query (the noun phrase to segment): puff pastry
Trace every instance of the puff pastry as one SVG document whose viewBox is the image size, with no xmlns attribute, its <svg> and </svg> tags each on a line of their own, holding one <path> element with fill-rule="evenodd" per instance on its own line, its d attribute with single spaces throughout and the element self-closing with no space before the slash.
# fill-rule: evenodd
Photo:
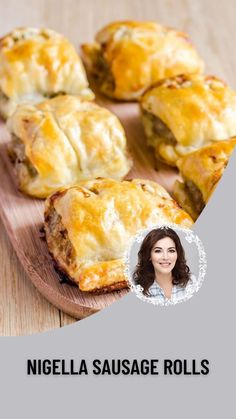
<svg viewBox="0 0 236 419">
<path fill-rule="evenodd" d="M 112 23 L 106 26 L 98 32 L 95 39 L 95 43 L 82 45 L 82 49 L 85 63 L 88 69 L 97 79 L 98 86 L 103 93 L 109 97 L 124 100 L 133 100 L 139 97 L 146 89 L 159 80 L 164 78 L 183 73 L 197 73 L 203 71 L 203 63 L 195 50 L 186 34 L 153 22 L 120 21 Z"/>
<path fill-rule="evenodd" d="M 223 140 L 236 135 L 236 92 L 232 91 L 224 82 L 217 78 L 212 76 L 194 75 L 180 75 L 163 81 L 159 83 L 144 94 L 141 100 L 141 105 L 144 127 L 149 145 L 153 146 L 155 151 L 156 157 L 168 164 L 175 166 L 178 159 L 184 155 L 214 141 Z"/>
<path fill-rule="evenodd" d="M 11 33 L 0 39 L 0 112 L 5 118 L 12 114 L 18 103 L 28 101 L 40 102 L 47 97 L 51 97 L 61 93 L 65 93 L 82 96 L 89 100 L 95 97 L 89 88 L 84 68 L 80 59 L 73 46 L 61 35 L 49 29 L 44 29 L 28 28 L 26 27 L 13 30 Z"/>
<path fill-rule="evenodd" d="M 152 181 L 137 179 L 122 182 L 110 179 L 97 179 L 81 182 L 75 186 L 68 188 L 64 188 L 50 196 L 45 202 L 45 227 L 46 239 L 49 250 L 60 270 L 76 283 L 82 291 L 109 291 L 123 288 L 127 286 L 124 273 L 124 263 L 123 259 L 133 236 L 140 230 L 163 221 L 179 224 L 185 227 L 191 227 L 192 221 L 189 215 L 184 212 L 170 196 L 163 187 Z"/>
<path fill-rule="evenodd" d="M 119 179 L 125 176 L 131 167 L 131 162 L 127 150 L 125 133 L 117 117 L 106 109 L 99 106 L 92 102 L 81 100 L 76 96 L 63 95 L 40 103 L 36 105 L 19 105 L 13 115 L 8 119 L 7 126 L 12 135 L 12 139 L 9 149 L 10 156 L 15 164 L 20 190 L 30 195 L 41 198 L 46 197 L 60 187 L 76 183 L 80 180 L 102 176 L 107 176 Z"/>
<path fill-rule="evenodd" d="M 177 180 L 174 186 L 174 197 L 182 208 L 189 213 L 194 220 L 196 220 L 215 189 L 222 175 L 236 144 L 236 137 L 235 137 L 228 140 L 217 142 L 188 154 L 182 158 L 178 160 L 177 165 L 183 178 L 184 182 L 181 182 Z"/>
</svg>

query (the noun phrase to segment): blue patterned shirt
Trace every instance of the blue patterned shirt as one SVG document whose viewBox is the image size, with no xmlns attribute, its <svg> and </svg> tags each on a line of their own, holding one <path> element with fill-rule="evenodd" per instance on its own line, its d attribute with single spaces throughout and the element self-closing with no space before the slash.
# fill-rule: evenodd
<svg viewBox="0 0 236 419">
<path fill-rule="evenodd" d="M 192 295 L 196 290 L 196 278 L 192 275 L 190 279 L 185 287 L 182 287 L 178 285 L 173 285 L 172 289 L 171 298 L 167 298 L 164 293 L 163 289 L 160 286 L 156 281 L 150 286 L 148 291 L 149 293 L 148 298 L 155 298 L 155 300 L 161 304 L 175 303 L 176 302 L 190 298 Z"/>
</svg>

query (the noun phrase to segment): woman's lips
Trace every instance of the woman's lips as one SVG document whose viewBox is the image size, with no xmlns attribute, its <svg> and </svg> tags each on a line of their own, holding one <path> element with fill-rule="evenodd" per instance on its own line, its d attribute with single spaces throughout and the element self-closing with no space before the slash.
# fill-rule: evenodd
<svg viewBox="0 0 236 419">
<path fill-rule="evenodd" d="M 160 266 L 164 267 L 168 267 L 172 264 L 169 262 L 164 262 L 160 263 L 162 262 L 158 263 L 160 264 Z"/>
</svg>

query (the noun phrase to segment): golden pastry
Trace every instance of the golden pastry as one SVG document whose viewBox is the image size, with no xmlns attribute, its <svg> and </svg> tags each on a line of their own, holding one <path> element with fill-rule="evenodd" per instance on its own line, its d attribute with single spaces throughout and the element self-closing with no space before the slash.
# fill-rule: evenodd
<svg viewBox="0 0 236 419">
<path fill-rule="evenodd" d="M 49 197 L 45 204 L 45 227 L 46 239 L 49 250 L 55 261 L 58 268 L 77 284 L 82 291 L 109 291 L 123 288 L 127 286 L 124 273 L 124 257 L 130 242 L 134 236 L 139 230 L 164 222 L 180 224 L 184 227 L 191 227 L 192 221 L 189 215 L 184 212 L 170 196 L 163 187 L 152 181 L 136 179 L 122 182 L 109 179 L 98 179 L 81 182 L 75 186 L 68 188 L 63 188 Z"/>
<path fill-rule="evenodd" d="M 18 103 L 29 101 L 38 102 L 50 97 L 63 93 L 78 95 L 87 99 L 91 99 L 95 96 L 89 88 L 85 72 L 81 61 L 74 47 L 61 35 L 52 30 L 31 28 L 26 28 L 14 29 L 11 33 L 0 39 L 0 112 L 4 118 L 12 114 Z"/>
<path fill-rule="evenodd" d="M 126 175 L 131 166 L 131 160 L 127 152 L 125 133 L 117 117 L 106 109 L 99 106 L 92 102 L 81 100 L 76 96 L 62 95 L 35 105 L 19 105 L 13 115 L 8 119 L 7 126 L 12 135 L 12 139 L 9 149 L 10 156 L 15 164 L 18 177 L 20 190 L 30 195 L 41 198 L 46 197 L 60 187 L 77 183 L 79 180 L 103 176 L 120 179 Z"/>
<path fill-rule="evenodd" d="M 176 181 L 174 188 L 174 197 L 182 208 L 189 213 L 194 220 L 196 220 L 211 196 L 223 174 L 225 168 L 236 144 L 236 137 L 228 140 L 217 142 L 188 154 L 182 158 L 178 160 L 177 165 L 183 178 L 184 182 Z"/>
<path fill-rule="evenodd" d="M 97 82 L 101 92 L 109 97 L 121 100 L 134 100 L 141 96 L 144 91 L 154 83 L 161 79 L 183 73 L 198 73 L 203 71 L 203 63 L 195 50 L 186 34 L 153 22 L 120 21 L 122 22 L 114 22 L 106 26 L 98 32 L 95 39 L 95 43 L 82 45 L 84 60 L 89 72 L 97 78 Z"/>
<path fill-rule="evenodd" d="M 232 91 L 226 84 L 216 77 L 199 75 L 183 75 L 162 81 L 145 93 L 141 100 L 141 107 L 143 115 L 143 123 L 149 145 L 154 146 L 156 157 L 168 164 L 175 166 L 178 159 L 184 155 L 214 141 L 220 141 L 236 135 L 236 92 Z"/>
</svg>

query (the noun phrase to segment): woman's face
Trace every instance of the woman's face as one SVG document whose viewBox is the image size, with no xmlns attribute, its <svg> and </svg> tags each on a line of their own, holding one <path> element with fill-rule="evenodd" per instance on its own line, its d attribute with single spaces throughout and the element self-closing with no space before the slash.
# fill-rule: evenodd
<svg viewBox="0 0 236 419">
<path fill-rule="evenodd" d="M 167 274 L 171 272 L 173 269 L 176 263 L 177 257 L 177 252 L 176 248 L 175 243 L 170 237 L 165 237 L 165 238 L 158 240 L 154 245 L 151 251 L 151 255 L 150 258 L 154 268 L 156 272 L 159 272 L 163 274 Z"/>
</svg>

